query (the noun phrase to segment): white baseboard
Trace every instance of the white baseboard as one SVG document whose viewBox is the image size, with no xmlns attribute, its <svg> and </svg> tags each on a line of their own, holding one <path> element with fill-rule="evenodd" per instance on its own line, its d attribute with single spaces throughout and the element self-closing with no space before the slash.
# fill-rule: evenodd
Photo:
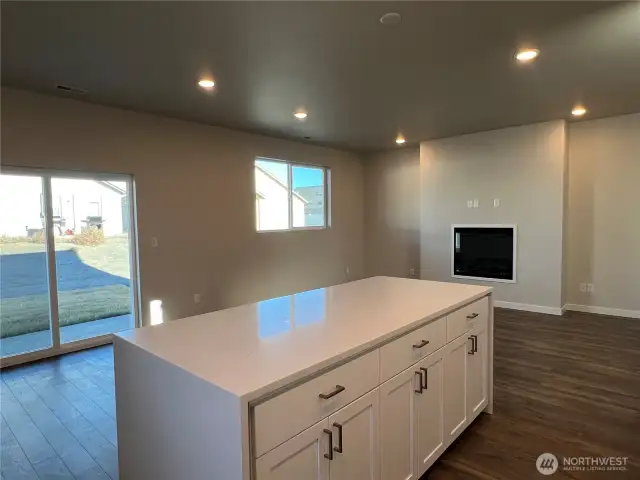
<svg viewBox="0 0 640 480">
<path fill-rule="evenodd" d="M 494 301 L 494 306 L 496 307 L 515 310 L 525 311 L 555 315 L 559 316 L 563 314 L 563 308 L 550 307 L 538 305 L 517 303 L 512 302 L 500 301 Z"/>
<path fill-rule="evenodd" d="M 594 306 L 573 304 L 566 304 L 563 308 L 570 311 L 584 312 L 598 314 L 622 317 L 640 319 L 640 311 L 636 310 L 628 310 L 605 307 Z M 495 302 L 496 304 L 499 302 Z"/>
</svg>

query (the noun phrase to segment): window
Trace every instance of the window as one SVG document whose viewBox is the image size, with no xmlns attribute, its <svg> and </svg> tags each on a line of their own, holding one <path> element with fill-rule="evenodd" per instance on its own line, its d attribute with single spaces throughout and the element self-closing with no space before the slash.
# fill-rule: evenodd
<svg viewBox="0 0 640 480">
<path fill-rule="evenodd" d="M 271 231 L 301 229 L 318 229 L 327 227 L 327 183 L 328 169 L 324 167 L 308 166 L 280 161 L 257 158 L 255 162 L 255 191 L 256 213 L 256 227 L 258 231 Z"/>
</svg>

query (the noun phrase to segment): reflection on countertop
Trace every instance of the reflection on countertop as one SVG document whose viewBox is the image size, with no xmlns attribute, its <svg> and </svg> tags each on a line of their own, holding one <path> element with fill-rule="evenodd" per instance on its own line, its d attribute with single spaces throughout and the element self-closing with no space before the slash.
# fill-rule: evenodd
<svg viewBox="0 0 640 480">
<path fill-rule="evenodd" d="M 324 321 L 326 310 L 326 289 L 322 288 L 292 295 L 265 300 L 257 303 L 258 319 L 258 334 L 261 339 L 269 338 L 299 327 Z"/>
</svg>

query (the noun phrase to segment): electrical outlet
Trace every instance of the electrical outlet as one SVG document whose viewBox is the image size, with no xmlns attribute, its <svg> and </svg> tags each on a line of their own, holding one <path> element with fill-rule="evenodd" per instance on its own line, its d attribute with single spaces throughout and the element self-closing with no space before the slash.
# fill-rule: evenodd
<svg viewBox="0 0 640 480">
<path fill-rule="evenodd" d="M 589 294 L 593 294 L 594 292 L 594 284 L 590 283 L 587 283 L 586 286 L 586 292 Z"/>
<path fill-rule="evenodd" d="M 416 269 L 414 268 L 410 268 L 409 271 L 409 277 L 414 278 L 416 277 Z"/>
<path fill-rule="evenodd" d="M 156 237 L 151 237 L 151 247 L 154 248 L 158 247 L 158 238 Z"/>
<path fill-rule="evenodd" d="M 473 202 L 473 208 L 478 208 L 479 206 L 479 201 L 478 199 L 474 199 Z"/>
<path fill-rule="evenodd" d="M 473 200 L 468 200 L 467 203 L 467 207 L 469 208 L 473 208 Z"/>
<path fill-rule="evenodd" d="M 197 293 L 193 295 L 194 300 L 194 304 L 195 303 L 197 304 L 201 302 L 201 294 Z"/>
<path fill-rule="evenodd" d="M 493 200 L 493 204 L 494 208 L 496 208 L 500 206 L 500 199 L 498 198 L 494 198 Z"/>
<path fill-rule="evenodd" d="M 348 277 L 350 273 L 350 267 L 347 266 L 345 269 L 345 272 Z"/>
<path fill-rule="evenodd" d="M 580 283 L 579 285 L 579 289 L 581 293 L 586 293 L 587 291 L 587 284 L 585 283 Z"/>
</svg>

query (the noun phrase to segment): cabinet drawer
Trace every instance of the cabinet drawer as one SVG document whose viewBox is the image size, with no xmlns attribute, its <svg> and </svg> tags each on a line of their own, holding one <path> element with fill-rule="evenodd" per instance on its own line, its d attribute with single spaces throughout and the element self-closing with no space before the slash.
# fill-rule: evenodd
<svg viewBox="0 0 640 480">
<path fill-rule="evenodd" d="M 488 296 L 465 306 L 447 316 L 447 342 L 451 341 L 478 325 L 488 323 L 489 307 Z"/>
<path fill-rule="evenodd" d="M 446 318 L 443 317 L 401 337 L 387 344 L 380 348 L 380 368 L 381 382 L 384 382 L 402 371 L 434 351 L 442 347 L 446 342 Z"/>
<path fill-rule="evenodd" d="M 254 407 L 254 430 L 256 457 L 260 456 L 341 408 L 379 385 L 379 350 L 376 349 L 287 391 Z M 321 394 L 331 398 L 320 398 Z M 339 393 L 331 394 L 339 390 Z"/>
</svg>

